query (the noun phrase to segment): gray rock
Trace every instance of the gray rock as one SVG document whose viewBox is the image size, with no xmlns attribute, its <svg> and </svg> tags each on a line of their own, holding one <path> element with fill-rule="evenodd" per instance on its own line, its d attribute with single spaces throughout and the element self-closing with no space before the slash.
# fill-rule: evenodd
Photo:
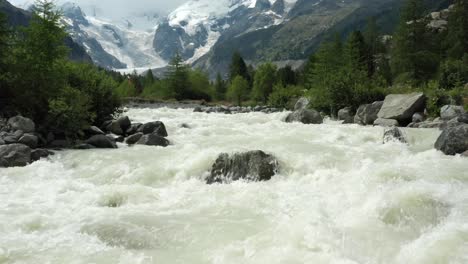
<svg viewBox="0 0 468 264">
<path fill-rule="evenodd" d="M 468 113 L 466 113 L 462 114 L 462 115 L 458 117 L 458 122 L 468 124 Z"/>
<path fill-rule="evenodd" d="M 451 120 L 455 118 L 459 119 L 458 118 L 465 114 L 465 110 L 464 110 L 463 106 L 450 105 L 446 105 L 441 108 L 441 113 L 440 113 L 442 121 L 443 120 Z"/>
<path fill-rule="evenodd" d="M 287 116 L 285 121 L 288 123 L 296 122 L 300 122 L 304 124 L 322 124 L 323 122 L 323 118 L 320 114 L 320 113 L 315 110 L 311 109 L 302 109 L 304 110 L 299 110 L 295 111 Z"/>
<path fill-rule="evenodd" d="M 0 138 L 0 145 L 2 145 L 6 144 L 4 140 Z"/>
<path fill-rule="evenodd" d="M 263 181 L 270 180 L 278 171 L 279 166 L 276 158 L 261 151 L 250 151 L 252 152 L 238 153 L 231 156 L 225 153 L 221 154 L 217 159 L 212 167 L 211 174 L 206 180 L 207 184 L 220 183 L 227 183 L 242 179 L 250 181 Z"/>
<path fill-rule="evenodd" d="M 24 144 L 33 149 L 37 147 L 38 145 L 38 137 L 32 134 L 24 134 L 18 141 L 18 143 Z"/>
<path fill-rule="evenodd" d="M 73 149 L 82 150 L 84 150 L 95 149 L 96 147 L 92 145 L 85 143 L 81 143 L 83 144 L 78 144 L 73 147 Z"/>
<path fill-rule="evenodd" d="M 184 123 L 179 126 L 182 128 L 190 129 L 191 128 L 190 125 L 189 125 L 185 123 Z"/>
<path fill-rule="evenodd" d="M 420 123 L 425 121 L 425 114 L 423 113 L 415 113 L 412 117 L 412 122 L 415 123 Z"/>
<path fill-rule="evenodd" d="M 383 103 L 382 101 L 378 101 L 371 104 L 369 104 L 361 105 L 358 109 L 354 118 L 354 123 L 362 125 L 373 125 L 378 116 L 377 116 L 382 107 Z"/>
<path fill-rule="evenodd" d="M 102 130 L 95 126 L 92 126 L 85 130 L 86 133 L 90 135 L 103 135 L 105 134 Z"/>
<path fill-rule="evenodd" d="M 14 131 L 19 130 L 23 131 L 25 133 L 31 133 L 35 132 L 35 124 L 31 119 L 20 116 L 16 116 L 11 118 L 8 120 L 8 125 L 10 128 L 10 129 Z"/>
<path fill-rule="evenodd" d="M 21 144 L 12 144 L 8 145 L 4 145 L 0 146 L 0 167 L 20 167 L 25 166 L 31 162 L 31 150 L 28 146 Z"/>
<path fill-rule="evenodd" d="M 384 135 L 383 140 L 384 144 L 390 142 L 395 142 L 395 141 L 403 143 L 407 143 L 406 137 L 401 129 L 397 127 L 391 127 L 393 128 L 388 128 L 384 131 Z"/>
<path fill-rule="evenodd" d="M 46 158 L 53 154 L 53 153 L 45 149 L 34 149 L 36 150 L 32 150 L 31 155 L 31 160 L 33 161 L 37 161 L 41 159 L 42 158 Z"/>
<path fill-rule="evenodd" d="M 57 149 L 63 148 L 67 149 L 71 147 L 72 145 L 70 141 L 71 140 L 65 139 L 55 139 L 49 143 L 49 147 L 52 148 Z"/>
<path fill-rule="evenodd" d="M 86 141 L 86 143 L 93 146 L 97 148 L 117 148 L 117 146 L 114 140 L 111 138 L 104 135 L 95 135 Z"/>
<path fill-rule="evenodd" d="M 399 125 L 398 121 L 393 119 L 388 119 L 378 118 L 378 119 L 374 121 L 374 125 L 378 126 L 387 127 L 398 127 Z"/>
<path fill-rule="evenodd" d="M 130 120 L 128 116 L 123 116 L 119 118 L 116 121 L 119 125 L 122 131 L 127 131 L 131 126 L 132 125 Z"/>
<path fill-rule="evenodd" d="M 393 119 L 397 120 L 400 124 L 405 125 L 409 124 L 412 120 L 412 116 L 417 112 L 424 112 L 425 106 L 426 98 L 423 93 L 414 93 L 410 94 L 394 94 L 388 95 L 385 99 L 382 107 L 378 114 L 379 118 L 389 119 Z"/>
<path fill-rule="evenodd" d="M 107 130 L 116 135 L 123 135 L 124 133 L 124 129 L 123 131 L 120 125 L 117 121 L 113 121 L 109 126 L 108 124 Z"/>
<path fill-rule="evenodd" d="M 345 107 L 347 108 L 340 109 L 338 112 L 338 120 L 343 121 L 344 121 L 343 124 L 350 124 L 354 123 L 354 118 L 355 114 L 350 107 Z"/>
<path fill-rule="evenodd" d="M 294 107 L 295 112 L 296 111 L 300 110 L 304 110 L 308 108 L 310 103 L 310 101 L 309 99 L 305 97 L 301 97 L 296 103 Z"/>
<path fill-rule="evenodd" d="M 126 143 L 129 145 L 131 145 L 135 144 L 142 138 L 144 134 L 141 132 L 134 134 L 130 136 L 126 139 Z"/>
<path fill-rule="evenodd" d="M 202 107 L 195 107 L 193 112 L 203 112 L 203 111 Z"/>
<path fill-rule="evenodd" d="M 435 144 L 435 148 L 441 151 L 447 155 L 454 155 L 463 153 L 468 150 L 468 124 L 463 124 L 457 126 L 447 127 L 442 133 Z"/>
<path fill-rule="evenodd" d="M 143 125 L 140 123 L 135 123 L 131 125 L 131 127 L 126 130 L 126 134 L 128 135 L 132 135 L 136 133 L 137 133 L 138 129 Z"/>
<path fill-rule="evenodd" d="M 468 157 L 468 151 L 466 151 L 460 155 L 463 157 Z"/>
<path fill-rule="evenodd" d="M 161 122 L 159 121 L 155 121 L 157 122 L 152 122 L 144 124 L 138 129 L 138 132 L 141 132 L 146 135 L 155 133 L 160 136 L 162 137 L 166 137 L 168 136 L 165 125 Z"/>
<path fill-rule="evenodd" d="M 169 146 L 170 142 L 165 138 L 159 135 L 156 132 L 148 135 L 143 135 L 140 139 L 136 144 L 143 145 L 154 146 L 158 146 L 165 147 Z"/>
</svg>

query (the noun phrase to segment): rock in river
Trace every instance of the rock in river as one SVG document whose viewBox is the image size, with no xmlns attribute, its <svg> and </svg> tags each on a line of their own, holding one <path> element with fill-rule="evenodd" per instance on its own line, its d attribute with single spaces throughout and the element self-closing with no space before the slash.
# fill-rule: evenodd
<svg viewBox="0 0 468 264">
<path fill-rule="evenodd" d="M 8 120 L 8 125 L 11 129 L 13 131 L 20 130 L 24 132 L 25 133 L 31 133 L 35 132 L 35 124 L 31 119 L 23 117 L 24 116 L 17 116 L 13 117 Z"/>
<path fill-rule="evenodd" d="M 378 117 L 379 116 L 377 116 L 382 107 L 383 103 L 383 102 L 379 101 L 371 104 L 369 104 L 361 105 L 358 109 L 354 118 L 354 123 L 362 125 L 372 125 Z"/>
<path fill-rule="evenodd" d="M 93 146 L 97 148 L 117 148 L 117 146 L 114 140 L 107 136 L 103 135 L 95 135 L 86 141 L 86 143 Z"/>
<path fill-rule="evenodd" d="M 144 135 L 140 138 L 136 144 L 143 145 L 154 146 L 158 146 L 165 147 L 169 146 L 170 142 L 165 138 L 157 134 L 159 133 L 155 132 L 148 135 Z"/>
<path fill-rule="evenodd" d="M 287 116 L 286 118 L 286 122 L 289 123 L 296 122 L 300 122 L 304 124 L 322 124 L 323 122 L 323 118 L 318 111 L 311 109 L 302 109 L 304 110 L 299 110 L 295 111 Z"/>
<path fill-rule="evenodd" d="M 12 144 L 8 145 L 4 145 L 0 146 L 0 167 L 21 167 L 26 165 L 31 162 L 31 150 L 28 146 L 21 144 Z"/>
<path fill-rule="evenodd" d="M 382 107 L 378 114 L 378 118 L 389 119 L 393 119 L 397 120 L 400 124 L 405 125 L 409 124 L 412 120 L 413 114 L 424 111 L 426 98 L 423 93 L 414 93 L 410 94 L 392 94 L 388 95 L 385 99 Z"/>
<path fill-rule="evenodd" d="M 141 132 L 146 135 L 154 133 L 162 137 L 167 137 L 168 135 L 164 123 L 163 123 L 159 121 L 155 121 L 157 122 L 152 122 L 144 124 L 141 126 L 139 128 L 137 132 Z"/>
<path fill-rule="evenodd" d="M 441 151 L 447 155 L 454 155 L 463 153 L 468 150 L 468 124 L 463 124 L 457 126 L 447 127 L 442 133 L 435 144 L 435 148 Z"/>
<path fill-rule="evenodd" d="M 395 141 L 403 143 L 407 143 L 407 140 L 403 132 L 400 128 L 396 127 L 391 127 L 393 128 L 387 128 L 384 133 L 384 139 L 383 137 L 384 144 L 390 142 L 395 142 Z"/>
<path fill-rule="evenodd" d="M 253 151 L 231 155 L 224 153 L 219 155 L 212 168 L 211 175 L 206 180 L 207 184 L 220 183 L 227 183 L 242 179 L 250 181 L 264 181 L 269 180 L 277 173 L 279 165 L 275 157 L 258 150 L 259 151 Z"/>
</svg>

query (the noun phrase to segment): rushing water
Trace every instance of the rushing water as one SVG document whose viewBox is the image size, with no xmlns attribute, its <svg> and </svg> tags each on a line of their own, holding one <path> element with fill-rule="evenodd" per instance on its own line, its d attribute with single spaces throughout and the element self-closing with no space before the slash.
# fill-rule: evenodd
<svg viewBox="0 0 468 264">
<path fill-rule="evenodd" d="M 59 151 L 51 160 L 44 160 L 23 168 L 0 169 L 0 263 L 69 264 L 94 263 L 160 263 L 164 264 L 231 263 L 310 263 L 375 264 L 379 263 L 426 264 L 468 263 L 468 162 L 466 158 L 445 156 L 433 149 L 433 145 L 440 132 L 436 130 L 404 130 L 411 145 L 396 143 L 382 144 L 383 128 L 346 125 L 329 122 L 323 125 L 287 124 L 281 121 L 286 113 L 268 114 L 257 113 L 233 115 L 194 113 L 189 110 L 155 109 L 133 109 L 128 113 L 134 122 L 161 120 L 166 124 L 172 146 L 165 148 L 120 145 L 118 150 Z M 260 149 L 273 154 L 280 160 L 281 173 L 268 182 L 255 183 L 239 182 L 228 185 L 206 185 L 203 180 L 219 153 L 253 150 Z M 180 128 L 182 123 L 188 124 L 192 129 Z"/>
</svg>

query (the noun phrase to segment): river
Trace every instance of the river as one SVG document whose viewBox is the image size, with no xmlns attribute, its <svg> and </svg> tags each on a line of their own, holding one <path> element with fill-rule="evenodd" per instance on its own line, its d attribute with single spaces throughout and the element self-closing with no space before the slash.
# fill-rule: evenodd
<svg viewBox="0 0 468 264">
<path fill-rule="evenodd" d="M 382 144 L 383 128 L 339 124 L 330 120 L 322 125 L 287 124 L 281 121 L 287 113 L 266 114 L 254 113 L 233 115 L 194 113 L 189 110 L 161 109 L 132 109 L 127 113 L 134 122 L 163 121 L 166 125 L 172 146 L 165 148 L 141 146 L 130 147 L 120 144 L 117 150 L 58 151 L 50 160 L 42 160 L 24 168 L 0 169 L 0 263 L 69 264 L 97 263 L 124 264 L 155 263 L 161 264 L 188 263 L 238 264 L 242 263 L 379 264 L 456 264 L 468 263 L 468 162 L 467 158 L 446 156 L 432 148 L 440 132 L 435 129 L 404 129 L 410 145 L 396 143 Z M 204 180 L 219 153 L 254 150 L 258 149 L 273 154 L 280 160 L 281 172 L 270 181 L 256 183 L 238 182 L 227 185 L 205 185 Z M 184 122 L 190 129 L 180 127 Z"/>
</svg>

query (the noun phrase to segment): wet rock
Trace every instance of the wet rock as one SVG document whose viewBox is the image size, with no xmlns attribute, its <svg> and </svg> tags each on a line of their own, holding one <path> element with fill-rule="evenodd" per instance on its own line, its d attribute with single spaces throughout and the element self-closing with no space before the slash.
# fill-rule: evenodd
<svg viewBox="0 0 468 264">
<path fill-rule="evenodd" d="M 162 137 L 167 137 L 168 135 L 165 125 L 161 122 L 159 121 L 155 121 L 157 122 L 152 122 L 144 124 L 138 129 L 138 132 L 141 132 L 146 135 L 155 133 L 156 134 Z"/>
<path fill-rule="evenodd" d="M 390 127 L 399 126 L 399 124 L 397 120 L 392 119 L 388 119 L 378 118 L 375 122 L 374 120 L 374 125 L 379 126 L 386 127 Z"/>
<path fill-rule="evenodd" d="M 343 121 L 344 121 L 343 124 L 350 124 L 354 123 L 354 118 L 355 114 L 349 106 L 338 111 L 338 120 Z"/>
<path fill-rule="evenodd" d="M 3 138 L 6 144 L 11 144 L 18 143 L 19 139 L 24 135 L 23 131 L 19 130 L 18 130 L 13 133 L 7 133 Z"/>
<path fill-rule="evenodd" d="M 43 158 L 45 158 L 49 157 L 49 156 L 54 154 L 54 153 L 45 149 L 34 149 L 36 150 L 32 150 L 31 155 L 31 160 L 33 161 L 37 161 Z"/>
<path fill-rule="evenodd" d="M 323 118 L 318 111 L 311 109 L 302 109 L 304 110 L 299 110 L 295 111 L 287 116 L 285 121 L 288 123 L 296 122 L 300 122 L 304 124 L 322 124 L 323 122 Z"/>
<path fill-rule="evenodd" d="M 141 132 L 134 134 L 130 136 L 126 139 L 126 143 L 129 145 L 131 145 L 135 144 L 142 138 L 144 134 Z"/>
<path fill-rule="evenodd" d="M 463 106 L 450 105 L 446 105 L 441 108 L 440 116 L 441 115 L 441 120 L 451 120 L 455 118 L 459 119 L 458 118 L 465 114 L 465 110 L 464 110 Z"/>
<path fill-rule="evenodd" d="M 116 121 L 119 125 L 122 131 L 127 131 L 131 126 L 131 122 L 128 116 L 123 116 L 119 118 Z"/>
<path fill-rule="evenodd" d="M 72 148 L 75 149 L 80 150 L 84 150 L 95 149 L 96 147 L 92 145 L 85 143 L 80 144 L 76 145 Z"/>
<path fill-rule="evenodd" d="M 184 123 L 179 126 L 182 128 L 190 129 L 191 127 L 187 124 Z"/>
<path fill-rule="evenodd" d="M 466 151 L 460 155 L 463 157 L 468 157 L 468 151 Z"/>
<path fill-rule="evenodd" d="M 117 148 L 117 146 L 114 140 L 111 139 L 111 138 L 104 135 L 95 135 L 86 141 L 86 143 L 93 146 L 97 148 Z"/>
<path fill-rule="evenodd" d="M 24 132 L 25 133 L 31 133 L 35 132 L 35 124 L 31 119 L 23 117 L 24 116 L 17 116 L 10 118 L 7 123 L 11 130 L 13 131 L 20 130 Z"/>
<path fill-rule="evenodd" d="M 468 112 L 466 113 L 465 113 L 459 116 L 458 118 L 458 122 L 468 124 Z"/>
<path fill-rule="evenodd" d="M 67 149 L 71 147 L 72 145 L 72 144 L 69 139 L 56 139 L 49 143 L 49 147 L 55 149 L 60 149 L 62 148 Z"/>
<path fill-rule="evenodd" d="M 170 142 L 165 138 L 161 136 L 157 133 L 156 132 L 154 133 L 146 135 L 143 135 L 140 139 L 136 144 L 143 145 L 154 146 L 158 146 L 165 147 L 169 146 Z"/>
<path fill-rule="evenodd" d="M 203 112 L 203 111 L 202 107 L 195 107 L 193 112 Z"/>
<path fill-rule="evenodd" d="M 468 124 L 461 124 L 463 125 L 454 126 L 445 128 L 435 144 L 435 148 L 441 151 L 447 155 L 454 155 L 463 153 L 468 150 Z"/>
<path fill-rule="evenodd" d="M 108 124 L 107 130 L 116 135 L 123 135 L 124 133 L 124 129 L 123 131 L 120 125 L 117 121 L 113 121 L 109 126 Z"/>
<path fill-rule="evenodd" d="M 92 126 L 85 130 L 85 132 L 89 135 L 103 135 L 105 134 L 102 130 L 95 126 Z"/>
<path fill-rule="evenodd" d="M 371 104 L 369 104 L 361 105 L 358 109 L 354 118 L 354 123 L 362 125 L 373 125 L 375 121 L 378 117 L 378 114 L 382 107 L 383 103 L 382 101 L 378 101 Z"/>
<path fill-rule="evenodd" d="M 250 181 L 263 181 L 270 180 L 278 171 L 278 162 L 274 156 L 266 154 L 262 151 L 250 151 L 252 152 L 238 153 L 231 156 L 225 153 L 221 154 L 217 159 L 212 167 L 211 174 L 206 180 L 207 184 L 220 183 L 227 183 L 242 179 Z"/>
<path fill-rule="evenodd" d="M 300 110 L 304 110 L 308 108 L 310 103 L 310 101 L 309 99 L 305 97 L 301 97 L 296 103 L 294 107 L 295 112 L 296 111 Z"/>
<path fill-rule="evenodd" d="M 137 133 L 138 129 L 143 125 L 140 123 L 135 123 L 131 125 L 131 127 L 126 130 L 126 134 L 128 135 L 132 135 L 136 133 Z"/>
<path fill-rule="evenodd" d="M 407 143 L 406 137 L 401 129 L 397 127 L 391 127 L 393 128 L 388 128 L 384 131 L 384 135 L 383 140 L 384 144 L 390 142 L 395 142 L 395 141 L 403 143 Z"/>
<path fill-rule="evenodd" d="M 18 141 L 18 143 L 24 144 L 33 149 L 37 147 L 38 145 L 38 137 L 32 134 L 24 134 Z"/>
<path fill-rule="evenodd" d="M 21 144 L 11 144 L 5 145 L 0 146 L 0 167 L 20 167 L 25 166 L 31 162 L 31 150 L 28 146 Z"/>
<path fill-rule="evenodd" d="M 414 93 L 410 94 L 394 94 L 388 95 L 385 99 L 381 109 L 378 114 L 378 118 L 389 119 L 393 119 L 397 120 L 400 124 L 405 125 L 409 124 L 412 120 L 412 116 L 417 112 L 424 112 L 425 107 L 426 98 L 423 93 Z"/>
<path fill-rule="evenodd" d="M 4 140 L 0 138 L 0 145 L 2 145 L 6 144 Z"/>
</svg>

